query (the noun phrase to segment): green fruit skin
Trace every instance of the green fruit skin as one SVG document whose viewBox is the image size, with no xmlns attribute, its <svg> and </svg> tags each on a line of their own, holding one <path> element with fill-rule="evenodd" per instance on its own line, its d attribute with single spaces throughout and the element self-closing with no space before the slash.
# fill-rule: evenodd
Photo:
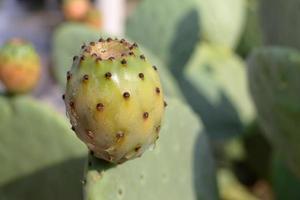
<svg viewBox="0 0 300 200">
<path fill-rule="evenodd" d="M 155 67 L 145 58 L 136 46 L 132 51 L 132 55 L 127 54 L 122 56 L 116 56 L 122 53 L 117 48 L 121 48 L 118 40 L 112 40 L 114 41 L 93 43 L 84 49 L 79 57 L 74 57 L 74 62 L 71 70 L 68 74 L 68 78 L 65 96 L 65 102 L 69 118 L 73 127 L 79 138 L 85 142 L 90 150 L 94 152 L 95 156 L 113 163 L 121 163 L 134 158 L 141 156 L 144 151 L 154 144 L 158 136 L 164 110 L 164 98 L 163 91 L 158 73 Z M 91 51 L 97 50 L 102 43 L 105 47 L 100 51 L 112 50 L 115 58 L 99 60 L 93 53 L 86 53 L 90 47 L 95 49 Z"/>
<path fill-rule="evenodd" d="M 299 79 L 300 67 L 300 53 L 294 49 L 275 47 L 263 47 L 253 52 L 249 59 L 248 70 L 248 74 L 251 93 L 257 108 L 259 121 L 267 137 L 271 142 L 275 148 L 282 152 L 283 158 L 294 173 L 300 175 L 300 147 L 299 149 L 300 137 L 299 133 L 300 127 L 300 97 L 299 93 L 300 89 Z"/>
</svg>

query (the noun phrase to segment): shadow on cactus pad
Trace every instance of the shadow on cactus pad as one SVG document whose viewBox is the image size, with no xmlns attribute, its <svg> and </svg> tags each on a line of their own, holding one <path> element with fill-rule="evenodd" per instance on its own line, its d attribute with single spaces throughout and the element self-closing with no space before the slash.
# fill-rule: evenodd
<svg viewBox="0 0 300 200">
<path fill-rule="evenodd" d="M 218 195 L 215 177 L 214 164 L 209 147 L 208 141 L 201 125 L 198 119 L 186 105 L 177 100 L 172 99 L 168 99 L 168 105 L 165 118 L 158 142 L 153 150 L 147 152 L 140 158 L 124 163 L 120 165 L 114 166 L 90 156 L 87 165 L 86 176 L 86 180 L 84 188 L 86 200 L 94 199 L 92 200 L 139 199 L 147 200 L 162 199 L 167 199 L 180 200 L 184 199 L 195 200 L 214 200 L 218 199 Z"/>
<path fill-rule="evenodd" d="M 83 157 L 86 153 L 84 146 L 78 141 L 70 130 L 69 126 L 65 120 L 52 110 L 45 105 L 38 102 L 28 97 L 12 97 L 0 96 L 0 158 L 1 162 L 0 169 L 0 199 L 11 200 L 23 199 L 24 200 L 51 200 L 56 199 L 60 200 L 71 199 L 80 199 L 81 193 L 81 178 L 83 167 Z"/>
<path fill-rule="evenodd" d="M 242 60 L 237 57 L 230 49 L 205 43 L 200 43 L 187 63 L 185 67 L 180 66 L 176 66 L 177 60 L 174 60 L 172 71 L 177 78 L 181 89 L 188 101 L 192 106 L 196 113 L 200 115 L 202 119 L 209 136 L 215 141 L 223 141 L 224 139 L 228 139 L 243 133 L 245 128 L 254 118 L 254 112 L 252 103 L 248 92 L 245 69 Z"/>
</svg>

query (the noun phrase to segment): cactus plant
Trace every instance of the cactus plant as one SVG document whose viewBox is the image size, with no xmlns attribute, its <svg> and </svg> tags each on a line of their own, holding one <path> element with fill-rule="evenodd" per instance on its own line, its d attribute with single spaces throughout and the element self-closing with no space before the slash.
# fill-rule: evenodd
<svg viewBox="0 0 300 200">
<path fill-rule="evenodd" d="M 35 87 L 39 79 L 40 75 L 40 62 L 39 57 L 36 52 L 33 46 L 27 42 L 23 40 L 18 38 L 14 38 L 6 42 L 0 50 L 0 79 L 3 83 L 5 85 L 6 89 L 9 93 L 23 93 L 29 91 Z"/>
<path fill-rule="evenodd" d="M 129 18 L 126 32 L 128 36 L 153 52 L 164 62 L 168 64 L 174 59 L 180 56 L 180 61 L 178 65 L 184 65 L 186 61 L 192 53 L 198 41 L 203 39 L 216 44 L 223 45 L 234 48 L 238 40 L 243 27 L 245 7 L 244 0 L 231 0 L 225 2 L 221 0 L 206 1 L 202 0 L 183 0 L 179 1 L 167 0 L 162 1 L 158 0 L 143 0 L 138 6 L 132 16 Z"/>
<path fill-rule="evenodd" d="M 282 152 L 283 158 L 296 174 L 300 175 L 300 151 L 299 146 L 300 138 L 299 134 L 300 126 L 300 104 L 299 106 L 300 97 L 299 93 L 300 89 L 299 83 L 298 85 L 300 69 L 300 53 L 294 49 L 275 47 L 267 47 L 258 49 L 250 55 L 248 67 L 248 74 L 252 96 L 258 111 L 258 115 L 259 121 L 267 137 L 271 142 L 275 148 Z"/>
<path fill-rule="evenodd" d="M 87 162 L 84 185 L 84 192 L 86 200 L 94 199 L 92 200 L 139 199 L 149 200 L 158 199 L 167 199 L 180 200 L 184 199 L 195 200 L 213 200 L 218 199 L 218 192 L 216 188 L 216 184 L 213 161 L 207 138 L 201 124 L 196 116 L 187 105 L 175 99 L 168 99 L 168 106 L 165 119 L 159 139 L 153 151 L 148 151 L 140 158 L 115 166 L 100 160 L 96 159 L 92 155 Z"/>
<path fill-rule="evenodd" d="M 0 169 L 0 199 L 11 200 L 15 199 L 32 200 L 41 200 L 39 199 L 50 200 L 56 199 L 63 200 L 68 199 L 81 200 L 81 185 L 84 157 L 86 153 L 84 146 L 75 137 L 69 127 L 67 121 L 46 105 L 38 102 L 28 97 L 18 96 L 9 98 L 4 96 L 0 96 L 0 158 L 1 162 Z"/>
<path fill-rule="evenodd" d="M 96 157 L 115 163 L 122 163 L 128 160 L 141 156 L 145 150 L 155 143 L 158 137 L 161 125 L 162 118 L 166 104 L 157 69 L 143 54 L 136 43 L 131 44 L 124 39 L 120 40 L 116 39 L 107 38 L 107 41 L 101 38 L 96 42 L 91 42 L 87 45 L 82 46 L 82 51 L 78 56 L 74 56 L 72 68 L 67 74 L 67 83 L 66 92 L 64 96 L 67 112 L 74 130 L 80 139 L 84 141 Z"/>
<path fill-rule="evenodd" d="M 204 43 L 200 43 L 185 68 L 176 69 L 175 74 L 179 80 L 179 84 L 188 101 L 192 105 L 194 109 L 201 117 L 209 135 L 214 139 L 222 141 L 223 139 L 232 137 L 241 134 L 246 126 L 254 120 L 254 110 L 248 89 L 244 64 L 242 60 L 233 53 L 230 49 Z"/>
</svg>

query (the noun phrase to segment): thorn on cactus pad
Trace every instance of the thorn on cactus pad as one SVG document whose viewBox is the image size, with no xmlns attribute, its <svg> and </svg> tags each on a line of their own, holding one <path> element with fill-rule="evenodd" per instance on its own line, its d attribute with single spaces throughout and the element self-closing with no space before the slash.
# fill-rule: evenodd
<svg viewBox="0 0 300 200">
<path fill-rule="evenodd" d="M 102 42 L 104 42 L 104 40 L 105 39 L 101 38 L 97 41 Z"/>
<path fill-rule="evenodd" d="M 120 42 L 120 43 L 124 43 L 125 41 L 125 39 L 121 39 Z"/>
<path fill-rule="evenodd" d="M 95 46 L 95 42 L 90 42 L 91 47 L 92 46 Z"/>
<path fill-rule="evenodd" d="M 62 97 L 63 100 L 65 100 L 65 94 L 63 94 Z"/>
<path fill-rule="evenodd" d="M 71 100 L 69 104 L 72 109 L 76 108 L 75 107 L 75 105 L 73 101 L 72 102 Z"/>
<path fill-rule="evenodd" d="M 138 47 L 137 43 L 134 42 L 132 45 L 132 47 L 138 48 L 136 47 Z"/>
<path fill-rule="evenodd" d="M 140 55 L 140 59 L 145 60 L 145 56 L 144 55 Z"/>
<path fill-rule="evenodd" d="M 104 107 L 105 106 L 101 103 L 99 103 L 96 105 L 96 109 L 99 111 L 103 111 Z"/>
<path fill-rule="evenodd" d="M 153 68 L 156 72 L 157 70 L 157 68 L 154 64 Z"/>
<path fill-rule="evenodd" d="M 93 52 L 92 57 L 96 57 L 97 59 L 97 55 L 98 54 L 94 53 Z"/>
<path fill-rule="evenodd" d="M 164 101 L 164 107 L 167 107 L 167 103 L 168 102 Z"/>
<path fill-rule="evenodd" d="M 138 75 L 140 79 L 144 80 L 144 74 L 143 73 L 139 73 Z"/>
<path fill-rule="evenodd" d="M 123 95 L 124 98 L 127 99 L 130 97 L 130 93 L 128 92 L 124 92 Z"/>
<path fill-rule="evenodd" d="M 134 150 L 136 151 L 134 152 L 138 152 L 141 148 L 141 146 L 139 145 L 137 145 Z"/>
<path fill-rule="evenodd" d="M 73 126 L 70 128 L 74 131 L 75 131 L 75 127 Z"/>
<path fill-rule="evenodd" d="M 158 95 L 160 92 L 160 88 L 156 87 L 156 88 L 155 90 Z"/>
<path fill-rule="evenodd" d="M 96 60 L 96 62 L 98 62 L 102 61 L 102 58 L 101 57 L 97 57 Z"/>
<path fill-rule="evenodd" d="M 84 43 L 81 47 L 81 49 L 84 49 L 86 46 Z"/>
<path fill-rule="evenodd" d="M 85 60 L 85 56 L 83 54 L 80 58 L 80 61 L 84 61 Z"/>
<path fill-rule="evenodd" d="M 91 48 L 89 47 L 87 47 L 84 51 L 84 52 L 89 53 L 91 52 Z"/>
<path fill-rule="evenodd" d="M 149 113 L 148 112 L 144 112 L 143 114 L 143 118 L 146 119 L 149 117 Z"/>
<path fill-rule="evenodd" d="M 70 80 L 72 76 L 72 75 L 70 71 L 68 71 L 67 74 L 67 80 Z"/>
<path fill-rule="evenodd" d="M 94 139 L 95 135 L 91 130 L 86 130 L 86 133 L 89 139 L 92 139 L 90 140 Z"/>
<path fill-rule="evenodd" d="M 105 73 L 105 77 L 108 79 L 110 79 L 112 75 L 110 72 L 106 72 L 108 73 Z"/>
<path fill-rule="evenodd" d="M 89 77 L 86 73 L 83 77 L 83 81 L 85 82 L 89 80 Z"/>
<path fill-rule="evenodd" d="M 130 51 L 129 54 L 130 56 L 134 55 L 134 53 Z"/>
<path fill-rule="evenodd" d="M 162 126 L 158 125 L 155 130 L 156 130 L 157 133 L 160 131 L 161 127 Z"/>
<path fill-rule="evenodd" d="M 107 42 L 111 42 L 112 40 L 112 38 L 108 37 L 107 40 Z"/>
<path fill-rule="evenodd" d="M 124 65 L 128 62 L 124 59 L 122 59 L 121 62 L 122 65 Z"/>
<path fill-rule="evenodd" d="M 73 58 L 73 62 L 74 61 L 78 59 L 78 56 L 74 56 Z"/>
<path fill-rule="evenodd" d="M 111 61 L 112 61 L 116 58 L 112 57 L 107 58 Z"/>
<path fill-rule="evenodd" d="M 118 141 L 125 136 L 124 132 L 120 131 L 119 132 L 118 131 L 116 135 L 117 141 Z"/>
</svg>

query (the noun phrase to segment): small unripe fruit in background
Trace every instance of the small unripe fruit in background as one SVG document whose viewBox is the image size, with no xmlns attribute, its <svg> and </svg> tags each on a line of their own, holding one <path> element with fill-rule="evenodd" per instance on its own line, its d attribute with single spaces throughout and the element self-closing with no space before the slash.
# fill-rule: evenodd
<svg viewBox="0 0 300 200">
<path fill-rule="evenodd" d="M 93 28 L 97 29 L 101 29 L 102 27 L 103 22 L 102 21 L 103 18 L 100 11 L 95 7 L 93 7 L 89 9 L 86 15 L 83 20 L 85 24 L 86 24 Z"/>
<path fill-rule="evenodd" d="M 109 38 L 105 40 L 103 38 L 96 42 L 91 42 L 87 45 L 83 45 L 81 55 L 73 57 L 73 64 L 71 69 L 67 74 L 67 83 L 66 92 L 63 96 L 70 121 L 73 129 L 81 140 L 85 142 L 88 148 L 92 151 L 94 156 L 113 163 L 121 163 L 140 156 L 158 139 L 164 111 L 166 104 L 164 100 L 163 90 L 160 81 L 159 75 L 157 70 L 142 53 L 136 44 L 131 44 L 123 39 L 119 40 Z"/>
<path fill-rule="evenodd" d="M 64 0 L 63 3 L 63 9 L 64 15 L 67 20 L 79 21 L 83 19 L 86 15 L 88 11 L 90 8 L 90 4 L 89 0 Z"/>
<path fill-rule="evenodd" d="M 40 75 L 41 66 L 40 65 L 40 59 L 33 46 L 29 43 L 21 39 L 16 38 L 8 41 L 1 47 L 0 52 L 0 79 L 6 88 L 7 92 L 12 93 L 24 93 L 29 91 L 33 89 L 36 85 L 39 79 Z"/>
</svg>

